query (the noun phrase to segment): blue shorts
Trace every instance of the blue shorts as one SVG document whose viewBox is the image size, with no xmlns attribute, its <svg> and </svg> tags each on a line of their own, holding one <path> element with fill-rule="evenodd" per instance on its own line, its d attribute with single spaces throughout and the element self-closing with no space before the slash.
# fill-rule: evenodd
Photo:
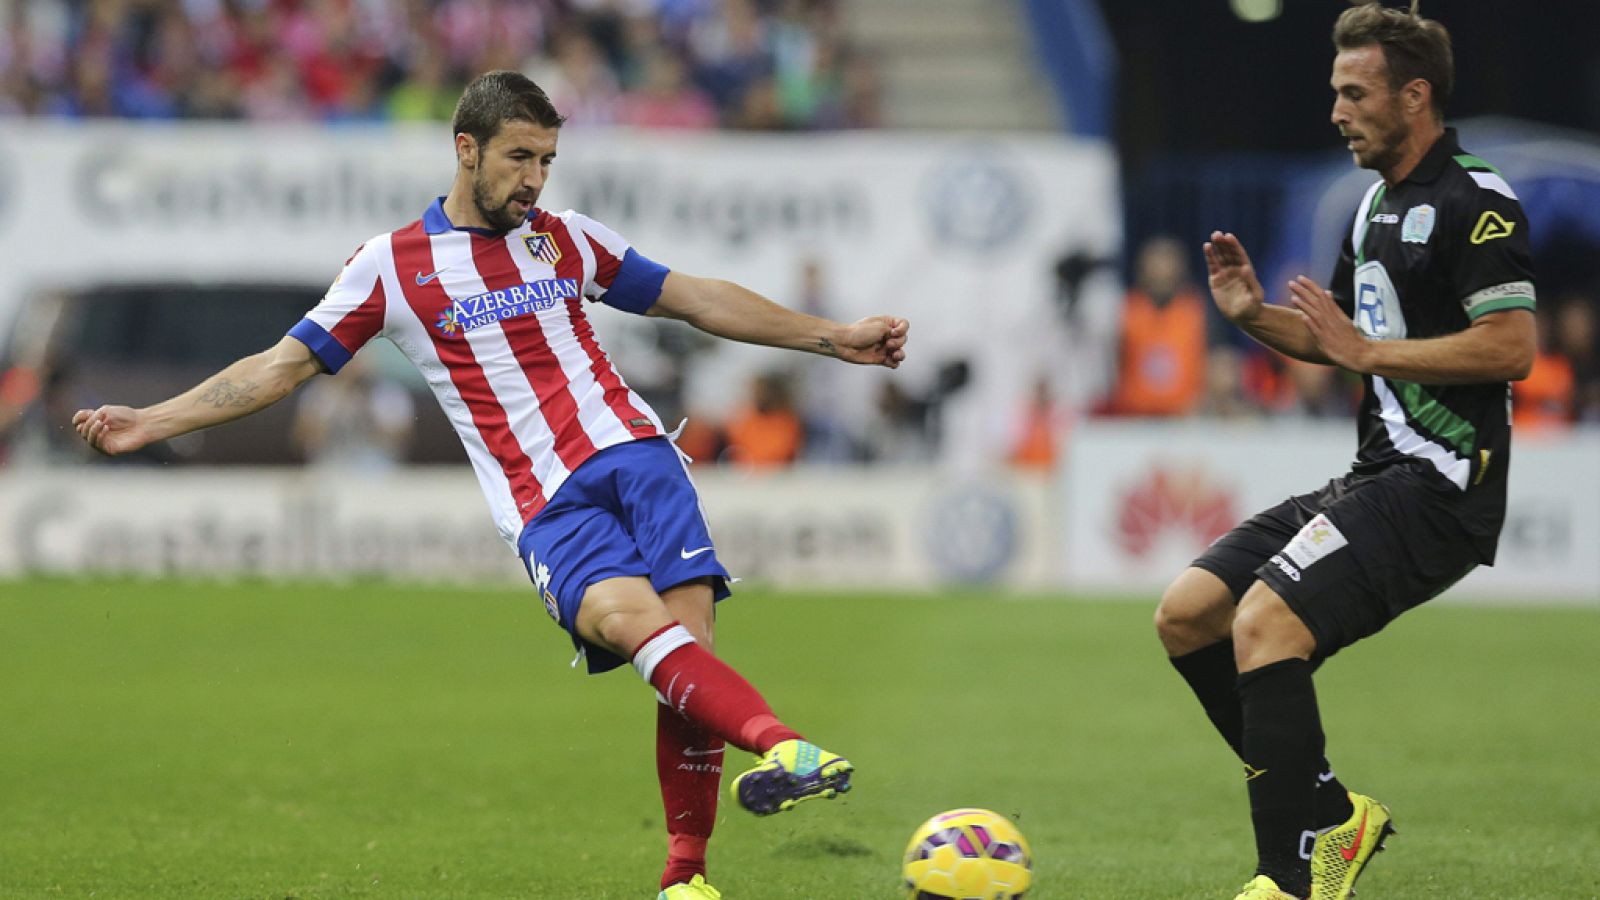
<svg viewBox="0 0 1600 900">
<path fill-rule="evenodd" d="M 665 438 L 649 438 L 606 447 L 581 464 L 558 489 L 552 500 L 525 527 L 518 541 L 519 553 L 550 615 L 571 635 L 574 644 L 587 658 L 590 673 L 607 671 L 628 661 L 581 639 L 574 626 L 582 599 L 589 586 L 612 577 L 646 576 L 657 593 L 692 580 L 710 577 L 716 601 L 729 596 L 729 574 L 717 558 L 698 496 L 675 447 Z"/>
</svg>

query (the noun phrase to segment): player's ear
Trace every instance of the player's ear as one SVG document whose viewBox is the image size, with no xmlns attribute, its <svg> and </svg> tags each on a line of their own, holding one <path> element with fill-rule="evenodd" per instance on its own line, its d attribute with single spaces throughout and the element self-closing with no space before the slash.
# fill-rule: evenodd
<svg viewBox="0 0 1600 900">
<path fill-rule="evenodd" d="M 1419 77 L 1409 82 L 1401 88 L 1401 95 L 1404 111 L 1409 115 L 1419 115 L 1431 105 L 1432 84 L 1426 80 Z"/>
<path fill-rule="evenodd" d="M 477 167 L 479 148 L 476 140 L 472 135 L 458 132 L 455 136 L 455 146 L 458 162 L 463 168 L 472 169 Z"/>
</svg>

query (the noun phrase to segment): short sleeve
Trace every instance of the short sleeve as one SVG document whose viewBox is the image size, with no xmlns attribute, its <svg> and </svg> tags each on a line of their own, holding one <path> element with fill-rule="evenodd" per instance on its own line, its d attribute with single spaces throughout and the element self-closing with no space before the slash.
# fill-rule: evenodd
<svg viewBox="0 0 1600 900">
<path fill-rule="evenodd" d="M 1454 219 L 1453 245 L 1457 248 L 1450 270 L 1451 285 L 1469 319 L 1508 309 L 1534 309 L 1536 300 L 1527 219 L 1511 188 L 1497 172 L 1468 170 L 1479 188 Z"/>
<path fill-rule="evenodd" d="M 288 334 L 305 344 L 330 372 L 337 372 L 363 346 L 381 331 L 384 323 L 386 302 L 379 262 L 382 255 L 376 240 L 359 247 L 322 299 Z"/>
<path fill-rule="evenodd" d="M 659 297 L 668 269 L 635 250 L 626 240 L 606 226 L 585 216 L 573 214 L 570 220 L 579 236 L 586 242 L 595 262 L 593 277 L 584 287 L 584 295 L 626 312 L 644 315 Z"/>
</svg>

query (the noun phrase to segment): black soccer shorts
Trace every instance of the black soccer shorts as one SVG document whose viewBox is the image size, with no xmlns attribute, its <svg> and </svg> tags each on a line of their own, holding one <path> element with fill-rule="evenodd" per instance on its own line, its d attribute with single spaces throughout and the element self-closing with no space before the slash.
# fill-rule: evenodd
<svg viewBox="0 0 1600 900">
<path fill-rule="evenodd" d="M 1295 496 L 1254 516 L 1217 540 L 1192 564 L 1221 578 L 1238 602 L 1258 578 L 1281 596 L 1316 638 L 1316 658 L 1322 659 L 1381 629 L 1400 615 L 1452 586 L 1481 561 L 1473 541 L 1459 523 L 1446 494 L 1419 474 L 1398 465 L 1371 476 L 1343 475 L 1315 492 Z"/>
</svg>

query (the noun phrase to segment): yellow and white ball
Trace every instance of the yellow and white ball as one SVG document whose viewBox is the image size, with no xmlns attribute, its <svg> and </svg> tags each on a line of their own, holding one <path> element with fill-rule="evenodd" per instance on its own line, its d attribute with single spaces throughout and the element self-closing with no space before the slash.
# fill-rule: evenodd
<svg viewBox="0 0 1600 900">
<path fill-rule="evenodd" d="M 1005 817 L 985 809 L 965 808 L 939 813 L 921 825 L 912 836 L 904 854 L 903 881 L 907 897 L 917 900 L 1020 900 L 1031 886 L 1032 854 L 1027 841 L 1016 826 Z"/>
</svg>

